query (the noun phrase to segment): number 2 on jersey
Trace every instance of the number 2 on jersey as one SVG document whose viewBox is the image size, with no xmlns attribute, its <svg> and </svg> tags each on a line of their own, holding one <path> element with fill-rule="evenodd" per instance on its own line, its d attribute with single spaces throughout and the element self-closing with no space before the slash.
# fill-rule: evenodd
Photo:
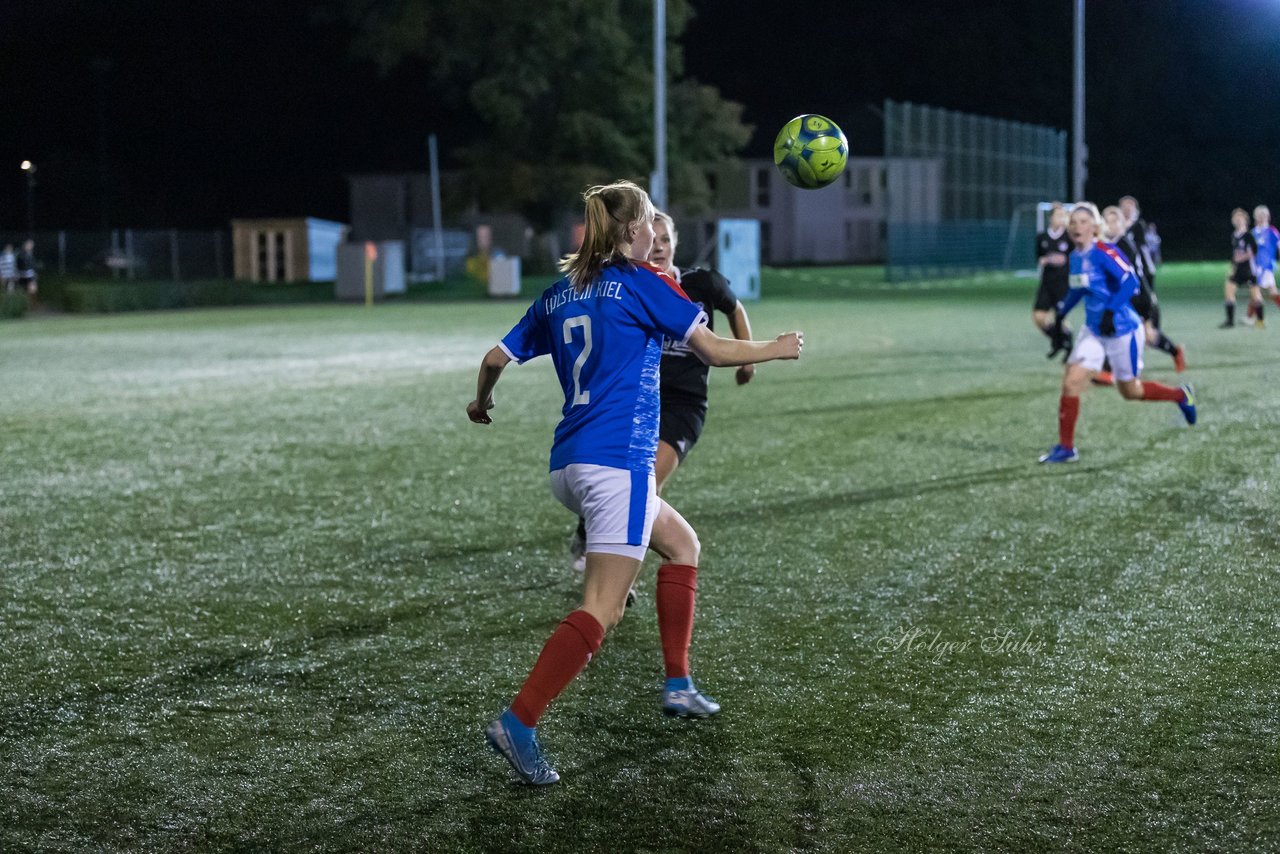
<svg viewBox="0 0 1280 854">
<path fill-rule="evenodd" d="M 591 320 L 586 314 L 565 319 L 563 326 L 563 342 L 570 345 L 573 341 L 573 329 L 578 326 L 583 328 L 584 348 L 574 362 L 572 375 L 574 384 L 574 397 L 571 405 L 587 405 L 590 401 L 590 391 L 581 388 L 581 371 L 592 349 Z"/>
</svg>

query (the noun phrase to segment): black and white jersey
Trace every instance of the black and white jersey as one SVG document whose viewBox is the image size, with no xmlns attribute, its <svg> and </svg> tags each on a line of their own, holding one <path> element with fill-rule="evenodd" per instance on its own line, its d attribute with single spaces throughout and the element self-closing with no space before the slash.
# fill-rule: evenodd
<svg viewBox="0 0 1280 854">
<path fill-rule="evenodd" d="M 1054 260 L 1045 262 L 1041 267 L 1041 284 L 1056 284 L 1060 281 L 1064 283 L 1069 280 L 1069 254 L 1071 250 L 1070 242 L 1064 231 L 1054 232 L 1050 231 L 1042 232 L 1036 238 L 1036 255 L 1037 261 L 1046 256 L 1055 256 Z M 1057 255 L 1061 255 L 1061 261 L 1056 260 Z"/>
<path fill-rule="evenodd" d="M 1232 233 L 1232 262 L 1236 264 L 1245 263 L 1252 263 L 1257 253 L 1257 242 L 1250 230 L 1247 229 L 1240 233 Z"/>
<path fill-rule="evenodd" d="M 1134 247 L 1134 257 L 1132 261 L 1135 271 L 1148 287 L 1154 288 L 1156 265 L 1152 253 L 1146 242 L 1147 223 L 1139 216 L 1130 225 L 1124 237 Z"/>
<path fill-rule="evenodd" d="M 1251 231 L 1247 229 L 1241 233 L 1232 233 L 1232 268 L 1231 281 L 1239 285 L 1247 285 L 1256 283 L 1257 279 L 1254 270 L 1254 263 L 1257 253 L 1257 242 Z"/>
<path fill-rule="evenodd" d="M 676 397 L 686 402 L 705 406 L 707 398 L 709 367 L 685 344 L 667 337 L 663 342 L 660 372 L 660 388 L 662 398 Z M 714 314 L 717 310 L 730 316 L 736 309 L 738 301 L 727 279 L 717 271 L 699 268 L 692 268 L 679 274 L 679 283 L 689 299 L 706 311 L 708 328 L 714 331 Z"/>
</svg>

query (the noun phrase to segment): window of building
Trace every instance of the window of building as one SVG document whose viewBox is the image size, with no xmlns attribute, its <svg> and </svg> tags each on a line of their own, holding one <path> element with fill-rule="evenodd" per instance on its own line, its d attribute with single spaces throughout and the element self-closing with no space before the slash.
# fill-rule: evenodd
<svg viewBox="0 0 1280 854">
<path fill-rule="evenodd" d="M 772 262 L 773 258 L 771 238 L 771 223 L 767 221 L 760 221 L 760 249 L 762 262 L 767 263 Z"/>
<path fill-rule="evenodd" d="M 271 280 L 278 281 L 284 281 L 288 276 L 289 270 L 287 254 L 287 237 L 286 233 L 281 231 L 274 234 L 275 241 L 274 254 L 275 255 L 274 274 Z"/>
</svg>

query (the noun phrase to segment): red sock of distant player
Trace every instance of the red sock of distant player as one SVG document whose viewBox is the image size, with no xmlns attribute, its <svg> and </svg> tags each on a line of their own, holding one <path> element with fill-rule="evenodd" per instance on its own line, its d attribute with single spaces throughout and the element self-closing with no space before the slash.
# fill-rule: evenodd
<svg viewBox="0 0 1280 854">
<path fill-rule="evenodd" d="M 1059 444 L 1065 448 L 1074 448 L 1074 430 L 1079 412 L 1080 396 L 1069 396 L 1064 394 L 1060 398 L 1059 413 L 1058 417 L 1059 423 Z"/>
<path fill-rule="evenodd" d="M 1142 400 L 1151 401 L 1170 401 L 1180 403 L 1185 401 L 1185 393 L 1180 389 L 1149 381 L 1142 381 L 1143 393 Z"/>
<path fill-rule="evenodd" d="M 697 570 L 695 566 L 678 564 L 664 564 L 659 568 L 656 589 L 656 601 L 659 629 L 667 678 L 685 677 L 689 675 L 688 653 L 691 642 L 695 603 Z"/>
<path fill-rule="evenodd" d="M 585 667 L 602 643 L 605 631 L 602 625 L 590 614 L 583 610 L 576 610 L 565 618 L 545 644 L 529 676 L 510 707 L 519 720 L 527 726 L 534 727 L 548 706 Z"/>
<path fill-rule="evenodd" d="M 1276 304 L 1279 309 L 1280 307 L 1280 293 L 1275 293 L 1277 294 L 1273 294 L 1273 300 Z"/>
</svg>

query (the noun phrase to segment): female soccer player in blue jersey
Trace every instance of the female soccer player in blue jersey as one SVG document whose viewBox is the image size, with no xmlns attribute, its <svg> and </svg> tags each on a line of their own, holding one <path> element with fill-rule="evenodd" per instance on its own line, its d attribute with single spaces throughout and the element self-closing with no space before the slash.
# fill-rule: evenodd
<svg viewBox="0 0 1280 854">
<path fill-rule="evenodd" d="M 709 367 L 685 344 L 670 338 L 664 341 L 660 370 L 660 424 L 655 466 L 656 488 L 660 495 L 667 479 L 683 461 L 700 437 L 707 416 Z M 750 340 L 752 336 L 750 322 L 746 309 L 733 292 L 727 279 L 715 270 L 695 267 L 682 270 L 674 264 L 678 235 L 673 219 L 665 212 L 656 212 L 654 223 L 655 238 L 648 261 L 678 283 L 690 300 L 702 307 L 707 314 L 708 328 L 714 331 L 715 311 L 727 316 L 733 339 Z M 585 567 L 585 527 L 581 520 L 570 546 L 575 571 L 582 572 Z M 738 386 L 749 383 L 755 374 L 755 365 L 738 366 L 735 376 Z"/>
<path fill-rule="evenodd" d="M 1075 462 L 1080 457 L 1074 446 L 1074 431 L 1079 412 L 1080 395 L 1093 375 L 1101 368 L 1104 359 L 1109 359 L 1120 395 L 1129 400 L 1159 400 L 1175 402 L 1190 425 L 1196 422 L 1196 411 L 1193 393 L 1187 384 L 1177 388 L 1140 380 L 1144 332 L 1142 323 L 1129 301 L 1140 287 L 1136 275 L 1115 248 L 1097 239 L 1105 223 L 1094 204 L 1079 201 L 1070 215 L 1068 229 L 1074 248 L 1070 257 L 1070 291 L 1056 309 L 1060 320 L 1081 300 L 1085 301 L 1086 321 L 1079 334 L 1065 370 L 1059 407 L 1059 442 L 1039 459 L 1041 463 Z"/>
<path fill-rule="evenodd" d="M 1255 324 L 1261 329 L 1264 325 L 1263 292 L 1267 290 L 1280 308 L 1280 292 L 1277 292 L 1275 273 L 1277 257 L 1280 252 L 1280 230 L 1271 224 L 1270 209 L 1264 205 L 1258 205 L 1253 213 L 1255 224 L 1252 233 L 1256 243 L 1255 270 L 1256 283 L 1251 289 L 1251 297 L 1246 316 L 1246 323 Z"/>
<path fill-rule="evenodd" d="M 623 617 L 626 597 L 638 573 L 647 546 L 663 557 L 657 585 L 670 587 L 674 594 L 660 598 L 659 627 L 668 678 L 661 698 L 664 713 L 701 718 L 719 711 L 719 706 L 694 688 L 688 666 L 700 545 L 695 532 L 682 516 L 656 495 L 654 467 L 659 417 L 659 365 L 664 337 L 684 342 L 708 364 L 723 366 L 799 358 L 804 336 L 794 331 L 764 343 L 721 338 L 706 328 L 706 314 L 686 297 L 676 283 L 645 261 L 654 239 L 652 202 L 642 189 L 626 181 L 587 190 L 584 239 L 581 249 L 561 263 L 566 276 L 543 292 L 520 321 L 483 359 L 468 416 L 474 423 L 489 424 L 493 390 L 506 364 L 550 354 L 564 393 L 563 417 L 556 430 L 550 458 L 552 492 L 567 508 L 586 519 L 587 555 L 581 608 L 569 614 L 550 637 L 512 705 L 486 728 L 486 738 L 526 783 L 543 785 L 560 779 L 542 755 L 534 730 L 543 712 L 599 650 L 605 634 Z"/>
</svg>

